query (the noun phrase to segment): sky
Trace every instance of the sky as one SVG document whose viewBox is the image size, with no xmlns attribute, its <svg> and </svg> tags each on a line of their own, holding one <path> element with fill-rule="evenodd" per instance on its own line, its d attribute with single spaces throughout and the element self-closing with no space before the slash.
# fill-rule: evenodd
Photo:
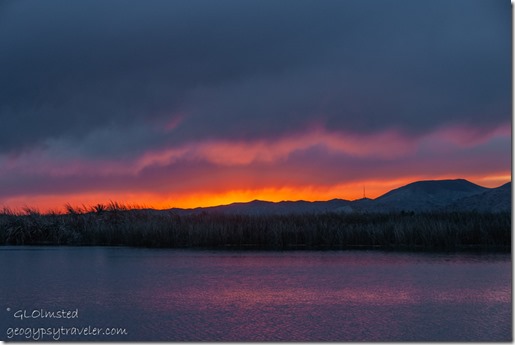
<svg viewBox="0 0 515 345">
<path fill-rule="evenodd" d="M 110 201 L 155 208 L 210 206 L 255 200 L 326 200 L 337 198 L 352 200 L 363 197 L 375 198 L 390 190 L 417 180 L 463 178 L 487 187 L 496 187 L 511 180 L 511 3 L 506 0 L 169 0 L 9 1 L 0 2 L 0 206 L 15 208 L 34 207 L 41 211 L 60 210 L 65 205 L 92 205 Z"/>
</svg>

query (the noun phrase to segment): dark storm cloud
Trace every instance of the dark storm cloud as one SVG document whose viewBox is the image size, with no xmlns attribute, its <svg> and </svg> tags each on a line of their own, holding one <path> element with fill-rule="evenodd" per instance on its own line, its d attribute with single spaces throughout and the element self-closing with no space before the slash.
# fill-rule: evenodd
<svg viewBox="0 0 515 345">
<path fill-rule="evenodd" d="M 465 0 L 417 1 L 410 0 L 372 1 L 319 0 L 273 1 L 98 1 L 56 1 L 9 1 L 0 11 L 0 153 L 13 153 L 56 142 L 86 156 L 121 156 L 141 153 L 147 149 L 212 138 L 246 138 L 277 137 L 286 132 L 302 130 L 315 124 L 349 132 L 376 132 L 393 127 L 413 136 L 450 124 L 466 124 L 488 129 L 510 121 L 510 99 L 511 9 L 508 1 Z M 182 118 L 178 128 L 170 133 L 159 129 L 176 117 Z"/>
</svg>

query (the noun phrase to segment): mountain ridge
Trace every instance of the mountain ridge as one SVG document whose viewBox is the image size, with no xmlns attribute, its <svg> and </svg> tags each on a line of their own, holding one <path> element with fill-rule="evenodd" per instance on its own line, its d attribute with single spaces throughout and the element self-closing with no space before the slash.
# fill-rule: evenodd
<svg viewBox="0 0 515 345">
<path fill-rule="evenodd" d="M 237 202 L 226 205 L 193 208 L 189 209 L 173 208 L 166 210 L 181 215 L 207 213 L 213 213 L 243 215 L 271 215 L 333 212 L 340 213 L 376 213 L 397 212 L 458 211 L 503 212 L 511 210 L 511 181 L 494 188 L 488 188 L 473 183 L 465 179 L 447 179 L 445 180 L 428 180 L 416 181 L 389 191 L 374 199 L 365 198 L 354 200 L 349 200 L 336 198 L 325 201 L 307 201 L 303 200 L 274 202 L 259 200 L 255 200 L 248 202 Z"/>
</svg>

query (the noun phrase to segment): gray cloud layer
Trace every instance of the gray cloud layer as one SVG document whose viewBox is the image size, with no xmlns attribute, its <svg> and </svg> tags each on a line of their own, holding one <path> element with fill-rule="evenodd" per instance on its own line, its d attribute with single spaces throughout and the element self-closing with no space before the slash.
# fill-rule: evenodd
<svg viewBox="0 0 515 345">
<path fill-rule="evenodd" d="M 394 128 L 415 136 L 450 124 L 475 126 L 488 129 L 510 122 L 511 100 L 511 10 L 509 1 L 462 0 L 447 1 L 381 0 L 273 0 L 103 1 L 20 1 L 6 2 L 0 10 L 0 154 L 16 154 L 57 141 L 88 157 L 121 157 L 139 154 L 148 148 L 171 146 L 186 142 L 210 138 L 246 138 L 277 137 L 287 132 L 302 130 L 315 124 L 338 130 L 368 133 Z M 163 126 L 176 118 L 182 121 L 175 130 L 163 131 Z"/>
</svg>

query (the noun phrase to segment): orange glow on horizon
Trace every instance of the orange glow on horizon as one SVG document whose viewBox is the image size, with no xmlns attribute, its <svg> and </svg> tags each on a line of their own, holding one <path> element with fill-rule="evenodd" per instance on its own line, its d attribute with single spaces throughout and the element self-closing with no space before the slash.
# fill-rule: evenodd
<svg viewBox="0 0 515 345">
<path fill-rule="evenodd" d="M 58 195 L 24 196 L 0 201 L 0 207 L 6 207 L 16 210 L 20 210 L 27 206 L 36 208 L 39 212 L 46 213 L 51 211 L 64 212 L 64 205 L 68 203 L 75 207 L 83 205 L 87 207 L 101 203 L 106 204 L 112 201 L 135 207 L 161 209 L 206 207 L 231 204 L 237 202 L 249 202 L 255 200 L 259 200 L 275 202 L 304 200 L 309 201 L 324 201 L 337 198 L 341 199 L 354 200 L 362 198 L 364 187 L 367 198 L 374 199 L 393 189 L 395 189 L 416 181 L 425 180 L 454 179 L 454 176 L 440 176 L 434 177 L 420 176 L 384 181 L 378 180 L 369 180 L 357 181 L 329 186 L 298 186 L 272 187 L 242 190 L 229 189 L 221 192 L 212 191 L 187 193 L 171 195 L 165 195 L 146 193 L 97 193 Z M 464 177 L 469 181 L 485 187 L 492 188 L 497 187 L 511 180 L 511 172 L 485 176 L 472 176 Z"/>
</svg>

